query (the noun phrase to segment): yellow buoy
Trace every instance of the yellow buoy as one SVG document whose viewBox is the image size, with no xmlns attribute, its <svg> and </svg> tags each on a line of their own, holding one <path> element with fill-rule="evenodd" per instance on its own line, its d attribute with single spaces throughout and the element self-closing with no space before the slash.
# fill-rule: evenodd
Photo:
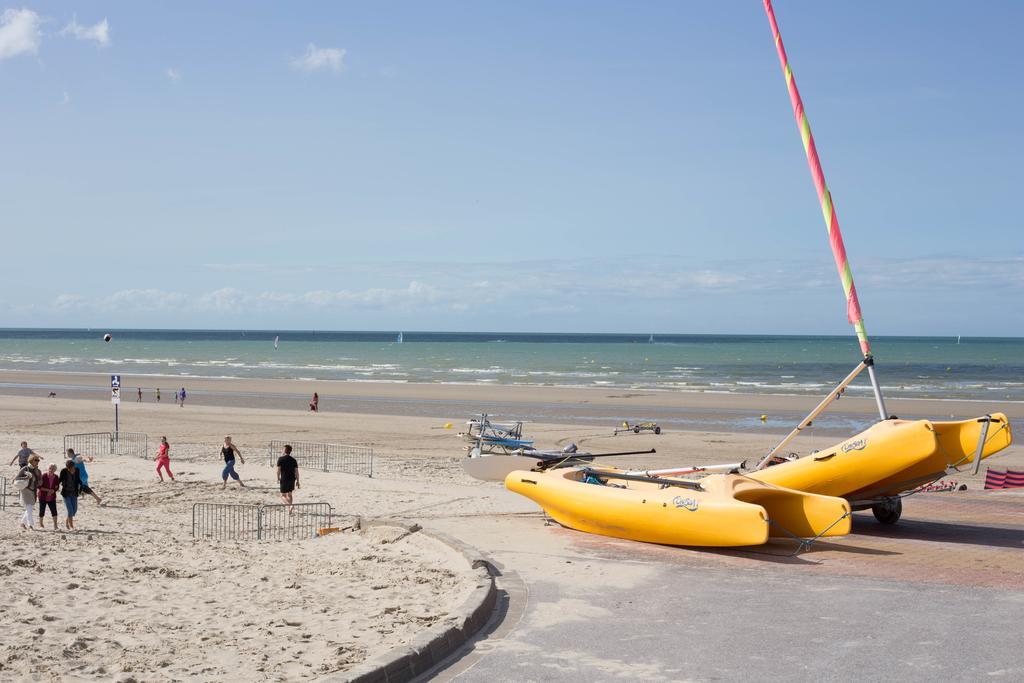
<svg viewBox="0 0 1024 683">
<path fill-rule="evenodd" d="M 767 418 L 767 415 L 763 414 L 759 417 L 762 422 L 766 422 Z"/>
</svg>

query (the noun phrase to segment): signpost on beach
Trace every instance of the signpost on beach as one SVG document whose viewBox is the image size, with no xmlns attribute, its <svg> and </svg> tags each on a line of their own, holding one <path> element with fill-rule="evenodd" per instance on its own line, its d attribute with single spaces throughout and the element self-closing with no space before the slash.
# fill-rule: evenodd
<svg viewBox="0 0 1024 683">
<path fill-rule="evenodd" d="M 111 375 L 111 401 L 115 409 L 115 427 L 114 432 L 116 441 L 119 430 L 119 414 L 120 394 L 121 380 L 120 375 Z"/>
</svg>

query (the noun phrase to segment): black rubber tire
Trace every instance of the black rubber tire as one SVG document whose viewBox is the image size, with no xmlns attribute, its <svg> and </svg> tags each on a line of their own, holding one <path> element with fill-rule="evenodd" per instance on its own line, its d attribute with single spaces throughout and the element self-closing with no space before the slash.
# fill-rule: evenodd
<svg viewBox="0 0 1024 683">
<path fill-rule="evenodd" d="M 641 433 L 639 432 L 641 431 L 639 426 L 637 426 L 633 428 L 633 432 L 637 434 Z"/>
<path fill-rule="evenodd" d="M 902 499 L 896 498 L 872 506 L 872 511 L 877 521 L 883 524 L 890 525 L 897 523 L 901 516 L 902 512 Z"/>
<path fill-rule="evenodd" d="M 656 426 L 654 429 L 655 436 L 656 435 L 660 435 L 661 431 L 661 430 L 660 426 Z"/>
</svg>

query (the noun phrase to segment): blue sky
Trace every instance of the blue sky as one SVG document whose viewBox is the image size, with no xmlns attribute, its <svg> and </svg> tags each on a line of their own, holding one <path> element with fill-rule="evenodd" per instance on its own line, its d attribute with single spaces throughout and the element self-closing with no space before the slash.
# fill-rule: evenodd
<svg viewBox="0 0 1024 683">
<path fill-rule="evenodd" d="M 5 283 L 0 293 L 0 326 L 96 326 L 772 333 L 846 333 L 845 306 L 765 17 L 759 2 L 109 3 L 0 4 L 0 113 L 3 141 L 0 187 Z M 1024 227 L 1014 206 L 1021 182 L 1024 56 L 1016 32 L 1024 22 L 1024 3 L 822 3 L 781 1 L 776 12 L 834 197 L 870 333 L 1024 335 Z"/>
</svg>

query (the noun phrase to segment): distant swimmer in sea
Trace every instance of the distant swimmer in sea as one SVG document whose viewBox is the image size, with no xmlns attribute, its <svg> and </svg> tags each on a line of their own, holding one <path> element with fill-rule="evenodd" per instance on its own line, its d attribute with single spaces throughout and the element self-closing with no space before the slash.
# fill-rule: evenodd
<svg viewBox="0 0 1024 683">
<path fill-rule="evenodd" d="M 161 482 L 164 481 L 161 469 L 165 470 L 171 481 L 175 481 L 173 474 L 170 469 L 170 446 L 167 440 L 166 436 L 162 436 L 157 455 L 155 459 L 157 463 L 156 471 Z"/>
<path fill-rule="evenodd" d="M 236 456 L 243 465 L 245 462 L 238 448 L 233 444 L 230 436 L 225 436 L 221 453 L 224 459 L 225 465 L 222 471 L 222 490 L 226 487 L 227 481 L 229 476 L 239 483 L 241 487 L 245 486 L 240 477 L 234 469 Z"/>
<path fill-rule="evenodd" d="M 317 392 L 315 391 L 309 404 L 309 409 L 314 412 L 318 412 L 319 397 Z"/>
</svg>

